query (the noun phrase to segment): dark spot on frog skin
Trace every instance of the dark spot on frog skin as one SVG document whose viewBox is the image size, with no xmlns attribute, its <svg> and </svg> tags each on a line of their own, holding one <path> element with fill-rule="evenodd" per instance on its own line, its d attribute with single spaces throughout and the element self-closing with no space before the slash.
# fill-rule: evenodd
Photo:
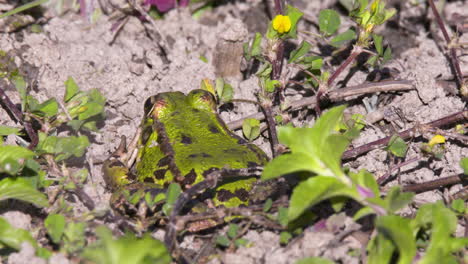
<svg viewBox="0 0 468 264">
<path fill-rule="evenodd" d="M 194 108 L 191 110 L 195 113 L 201 112 L 200 111 L 200 110 L 195 108 Z"/>
<path fill-rule="evenodd" d="M 240 199 L 240 200 L 244 202 L 248 200 L 249 196 L 249 194 L 246 190 L 242 189 L 239 189 L 235 191 L 234 195 Z"/>
<path fill-rule="evenodd" d="M 209 125 L 209 131 L 212 133 L 216 134 L 220 132 L 218 128 L 217 127 L 213 125 Z"/>
<path fill-rule="evenodd" d="M 178 111 L 174 111 L 176 112 L 171 113 L 171 116 L 176 116 L 180 114 L 180 112 Z"/>
<path fill-rule="evenodd" d="M 109 164 L 109 168 L 116 167 L 125 167 L 125 166 L 120 160 L 114 159 L 116 160 L 112 160 Z"/>
<path fill-rule="evenodd" d="M 257 167 L 259 166 L 256 162 L 250 161 L 249 162 L 248 160 L 247 165 L 248 168 Z"/>
<path fill-rule="evenodd" d="M 171 160 L 171 157 L 169 156 L 164 156 L 166 157 L 161 158 L 158 162 L 157 166 L 160 167 L 164 167 L 169 165 Z"/>
<path fill-rule="evenodd" d="M 222 189 L 217 191 L 217 197 L 220 202 L 224 202 L 228 201 L 233 198 L 236 197 L 233 193 L 227 190 Z"/>
<path fill-rule="evenodd" d="M 201 156 L 204 158 L 211 158 L 212 156 L 212 155 L 205 153 L 201 153 Z"/>
<path fill-rule="evenodd" d="M 143 182 L 148 183 L 154 183 L 154 179 L 150 177 L 146 177 L 143 181 Z"/>
<path fill-rule="evenodd" d="M 193 143 L 191 137 L 190 137 L 186 135 L 182 135 L 181 143 L 185 144 L 183 145 L 188 145 Z"/>
<path fill-rule="evenodd" d="M 197 175 L 194 169 L 193 168 L 190 172 L 185 175 L 183 180 L 182 183 L 183 186 L 190 185 L 191 185 L 195 182 Z"/>
<path fill-rule="evenodd" d="M 192 158 L 196 158 L 201 156 L 201 157 L 205 158 L 209 158 L 213 157 L 212 155 L 205 153 L 201 153 L 197 154 L 191 154 L 187 157 Z"/>
<path fill-rule="evenodd" d="M 154 174 L 155 178 L 159 180 L 163 180 L 167 171 L 167 169 L 160 169 L 155 171 L 154 170 L 153 176 Z"/>
</svg>

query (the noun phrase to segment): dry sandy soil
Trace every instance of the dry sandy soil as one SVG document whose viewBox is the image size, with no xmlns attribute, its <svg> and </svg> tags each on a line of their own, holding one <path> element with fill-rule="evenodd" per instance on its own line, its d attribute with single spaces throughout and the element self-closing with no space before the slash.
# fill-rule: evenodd
<svg viewBox="0 0 468 264">
<path fill-rule="evenodd" d="M 213 64 L 217 42 L 224 40 L 247 42 L 257 32 L 265 32 L 268 20 L 266 1 L 231 1 L 206 13 L 199 19 L 192 18 L 189 10 L 183 8 L 171 11 L 153 25 L 134 16 L 127 16 L 124 25 L 110 15 L 102 15 L 93 22 L 72 10 L 56 16 L 51 9 L 46 12 L 47 21 L 42 21 L 43 33 L 33 33 L 26 29 L 14 32 L 0 32 L 0 49 L 6 51 L 23 49 L 23 60 L 37 67 L 36 86 L 31 92 L 41 100 L 52 97 L 61 100 L 64 93 L 64 81 L 71 75 L 82 89 L 98 88 L 107 99 L 105 120 L 101 124 L 99 133 L 93 133 L 92 143 L 86 154 L 86 158 L 77 162 L 76 167 L 91 166 L 91 177 L 84 190 L 94 199 L 98 209 L 107 207 L 110 194 L 104 187 L 100 165 L 117 146 L 121 135 L 132 137 L 142 117 L 144 101 L 150 96 L 165 91 L 188 91 L 198 88 L 202 79 L 215 79 L 217 70 Z M 377 30 L 393 49 L 393 59 L 385 66 L 394 71 L 393 79 L 411 80 L 415 90 L 390 95 L 380 94 L 378 109 L 397 109 L 400 114 L 398 120 L 402 130 L 464 110 L 466 106 L 458 94 L 447 58 L 431 31 L 433 27 L 427 17 L 427 7 L 423 5 L 411 5 L 404 0 L 405 4 L 395 3 L 399 15 Z M 355 225 L 348 215 L 337 215 L 342 225 L 332 230 L 316 232 L 309 228 L 286 247 L 280 246 L 278 233 L 261 229 L 249 231 L 245 237 L 254 243 L 252 247 L 242 247 L 233 252 L 223 252 L 213 263 L 292 263 L 299 258 L 309 256 L 323 256 L 341 263 L 359 263 L 359 255 L 347 254 L 353 249 L 361 249 L 361 241 L 350 235 L 338 243 L 332 240 L 341 232 Z M 460 158 L 468 156 L 467 144 L 450 138 L 446 144 L 447 151 L 442 159 L 412 163 L 404 167 L 387 186 L 422 182 L 461 173 Z M 342 12 L 343 30 L 350 24 L 342 8 L 334 1 L 298 1 L 291 2 L 306 14 L 298 29 L 317 33 L 317 17 L 319 9 L 334 8 Z M 392 164 L 385 151 L 378 148 L 347 163 L 353 170 L 366 169 L 378 177 L 384 175 Z M 251 74 L 235 76 L 229 80 L 235 89 L 235 98 L 253 98 L 258 89 L 258 79 Z M 221 116 L 227 123 L 258 111 L 253 105 L 236 103 L 234 108 L 221 112 Z M 437 201 L 461 189 L 461 184 L 417 195 L 416 199 L 419 203 Z M 378 124 L 367 127 L 353 145 L 358 146 L 390 134 Z M 446 6 L 443 14 L 449 21 L 455 12 L 468 14 L 468 7 L 465 1 L 451 1 Z M 360 69 L 346 77 L 347 71 L 338 81 L 345 79 L 347 86 L 365 83 L 369 73 Z M 9 212 L 5 217 L 15 219 L 15 225 L 31 229 L 31 216 L 21 212 Z M 293 123 L 309 125 L 313 124 L 313 111 L 304 110 L 295 113 Z M 350 101 L 347 112 L 367 114 L 361 98 Z M 0 109 L 0 124 L 15 126 L 4 110 Z M 271 153 L 267 139 L 262 138 L 256 141 L 267 153 Z M 468 56 L 460 56 L 462 72 L 468 73 Z M 182 245 L 196 247 L 195 237 L 188 236 Z M 15 103 L 19 102 L 17 93 L 11 89 L 6 91 Z M 301 92 L 290 88 L 286 94 L 299 99 Z M 76 201 L 76 214 L 82 214 L 86 209 Z M 419 155 L 416 146 L 409 149 L 408 157 Z M 292 46 L 299 44 L 307 35 L 299 34 L 299 40 L 291 42 Z M 56 261 L 64 263 L 70 260 L 56 255 Z M 4 11 L 13 5 L 0 1 Z M 21 257 L 17 255 L 10 262 L 20 263 Z M 426 139 L 418 138 L 412 146 L 420 144 Z M 106 3 L 109 12 L 118 12 Z M 327 68 L 338 67 L 329 61 Z M 322 51 L 314 44 L 314 52 Z M 206 57 L 208 62 L 201 61 L 200 56 Z M 412 213 L 412 207 L 402 213 Z M 118 31 L 112 29 L 117 25 L 121 26 Z M 156 232 L 156 236 L 161 237 L 161 232 Z M 125 4 L 115 1 L 117 6 Z"/>
</svg>

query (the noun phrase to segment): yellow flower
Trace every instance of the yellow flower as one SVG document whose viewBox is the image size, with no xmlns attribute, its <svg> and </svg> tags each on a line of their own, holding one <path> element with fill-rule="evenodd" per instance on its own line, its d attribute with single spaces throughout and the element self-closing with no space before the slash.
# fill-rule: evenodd
<svg viewBox="0 0 468 264">
<path fill-rule="evenodd" d="M 445 137 L 441 135 L 434 135 L 436 136 L 432 137 L 428 144 L 431 148 L 432 147 L 437 144 L 441 144 L 445 143 Z"/>
<path fill-rule="evenodd" d="M 289 16 L 278 15 L 273 19 L 272 23 L 273 29 L 277 31 L 280 34 L 286 33 L 290 31 L 291 27 L 291 21 L 289 17 Z"/>
</svg>

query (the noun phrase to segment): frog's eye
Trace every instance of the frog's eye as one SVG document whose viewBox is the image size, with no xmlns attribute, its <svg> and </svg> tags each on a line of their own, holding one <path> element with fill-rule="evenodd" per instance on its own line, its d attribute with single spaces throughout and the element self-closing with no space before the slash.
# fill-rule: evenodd
<svg viewBox="0 0 468 264">
<path fill-rule="evenodd" d="M 152 96 L 147 99 L 144 106 L 145 116 L 148 117 L 160 118 L 167 111 L 170 99 L 164 93 L 154 96 Z"/>
<path fill-rule="evenodd" d="M 215 113 L 216 111 L 216 101 L 214 95 L 206 90 L 197 89 L 192 91 L 187 95 L 189 99 L 190 104 L 195 108 L 201 110 L 207 111 Z"/>
</svg>

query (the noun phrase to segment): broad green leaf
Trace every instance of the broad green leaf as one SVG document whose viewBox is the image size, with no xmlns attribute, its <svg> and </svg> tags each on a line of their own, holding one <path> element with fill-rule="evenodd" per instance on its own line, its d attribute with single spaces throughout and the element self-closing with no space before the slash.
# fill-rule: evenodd
<svg viewBox="0 0 468 264">
<path fill-rule="evenodd" d="M 217 236 L 216 240 L 216 244 L 223 247 L 229 247 L 231 243 L 231 242 L 227 236 L 221 235 L 219 236 Z"/>
<path fill-rule="evenodd" d="M 246 247 L 250 244 L 249 240 L 248 240 L 244 238 L 239 238 L 241 239 L 236 239 L 234 242 L 235 246 L 238 247 Z"/>
<path fill-rule="evenodd" d="M 265 166 L 261 176 L 262 180 L 267 180 L 271 179 L 276 178 L 283 175 L 295 172 L 304 171 L 308 171 L 317 173 L 322 172 L 326 173 L 326 175 L 331 176 L 331 172 L 327 168 L 323 168 L 319 162 L 316 158 L 308 154 L 304 153 L 291 153 L 289 154 L 284 154 L 275 158 L 275 159 L 271 161 Z"/>
<path fill-rule="evenodd" d="M 41 132 L 39 135 L 39 143 L 36 149 L 37 152 L 42 153 L 56 154 L 55 160 L 59 161 L 64 160 L 72 156 L 81 157 L 84 153 L 86 149 L 89 145 L 89 139 L 85 136 L 78 136 L 80 137 L 72 136 L 67 137 L 47 136 Z"/>
<path fill-rule="evenodd" d="M 462 158 L 460 161 L 460 165 L 463 170 L 465 175 L 468 175 L 468 158 L 466 157 Z"/>
<path fill-rule="evenodd" d="M 275 91 L 277 87 L 281 84 L 278 80 L 272 80 L 268 78 L 266 79 L 265 80 L 265 84 L 264 86 L 266 91 L 271 93 Z"/>
<path fill-rule="evenodd" d="M 356 34 L 354 30 L 350 29 L 349 29 L 344 32 L 337 35 L 331 39 L 330 44 L 335 47 L 340 47 L 346 43 L 352 41 L 350 40 L 354 40 L 356 38 Z"/>
<path fill-rule="evenodd" d="M 368 64 L 372 66 L 376 66 L 375 65 L 378 59 L 378 56 L 376 55 L 374 55 L 370 57 L 369 58 L 366 62 Z"/>
<path fill-rule="evenodd" d="M 408 264 L 412 263 L 413 259 L 416 254 L 416 245 L 415 240 L 413 236 L 413 231 L 410 226 L 410 219 L 401 218 L 401 217 L 393 215 L 387 216 L 382 216 L 376 219 L 376 225 L 378 232 L 378 236 L 382 236 L 386 239 L 391 241 L 394 246 L 398 249 L 399 256 L 398 263 L 401 264 Z"/>
<path fill-rule="evenodd" d="M 11 199 L 15 199 L 31 203 L 38 207 L 44 207 L 48 206 L 48 201 L 43 193 L 38 191 L 29 184 L 26 180 L 19 178 L 5 178 L 0 181 L 0 201 Z"/>
<path fill-rule="evenodd" d="M 457 200 L 453 200 L 451 204 L 451 208 L 458 213 L 461 214 L 465 213 L 467 210 L 467 209 L 463 200 L 461 199 L 455 199 Z"/>
<path fill-rule="evenodd" d="M 392 256 L 396 247 L 394 245 L 391 240 L 386 238 L 384 235 L 380 234 L 373 238 L 368 245 L 368 263 L 370 264 L 391 263 Z"/>
<path fill-rule="evenodd" d="M 252 141 L 259 137 L 260 133 L 260 121 L 256 119 L 250 118 L 248 118 L 244 120 L 242 126 L 242 130 L 244 135 L 247 140 Z"/>
<path fill-rule="evenodd" d="M 166 202 L 163 207 L 163 212 L 168 216 L 169 216 L 172 210 L 173 206 L 182 192 L 180 185 L 176 183 L 171 183 L 168 188 L 166 194 L 166 198 L 167 196 Z"/>
<path fill-rule="evenodd" d="M 230 225 L 229 223 L 229 227 L 227 233 L 227 234 L 229 238 L 234 239 L 238 234 L 239 229 L 240 229 L 239 225 L 231 223 Z"/>
<path fill-rule="evenodd" d="M 225 82 L 222 78 L 217 78 L 216 81 L 216 92 L 221 102 L 226 103 L 231 101 L 234 93 L 233 88 L 230 84 Z"/>
<path fill-rule="evenodd" d="M 377 51 L 380 56 L 383 56 L 383 45 L 382 43 L 383 37 L 379 35 L 375 34 L 373 34 L 374 45 Z"/>
<path fill-rule="evenodd" d="M 374 197 L 379 197 L 380 195 L 379 186 L 376 181 L 373 175 L 366 170 L 362 169 L 357 173 L 350 172 L 349 175 L 350 178 L 353 179 L 353 183 L 358 184 L 367 188 L 371 189 L 374 194 Z"/>
<path fill-rule="evenodd" d="M 97 115 L 102 113 L 104 109 L 104 105 L 101 104 L 96 102 L 90 102 L 82 106 L 82 110 L 78 117 L 79 120 L 85 120 L 89 118 Z"/>
<path fill-rule="evenodd" d="M 262 35 L 261 34 L 257 32 L 254 39 L 251 47 L 250 54 L 253 58 L 254 57 L 261 55 L 262 51 L 261 46 L 262 39 Z"/>
<path fill-rule="evenodd" d="M 277 216 L 277 220 L 281 226 L 285 226 L 284 227 L 288 225 L 288 210 L 290 209 L 283 207 L 279 207 Z"/>
<path fill-rule="evenodd" d="M 0 216 L 0 243 L 16 250 L 20 250 L 22 242 L 29 242 L 33 247 L 37 248 L 37 242 L 32 236 L 30 232 L 26 230 L 18 228 L 15 228 L 9 224 L 7 220 Z"/>
<path fill-rule="evenodd" d="M 375 214 L 375 212 L 372 208 L 368 207 L 364 207 L 360 209 L 354 214 L 353 219 L 355 221 L 357 221 L 363 217 L 367 216 L 368 215 Z"/>
<path fill-rule="evenodd" d="M 21 99 L 21 106 L 24 111 L 25 109 L 26 100 L 27 94 L 27 84 L 23 77 L 17 74 L 18 75 L 14 75 L 12 79 L 12 82 L 17 90 Z"/>
<path fill-rule="evenodd" d="M 319 27 L 321 32 L 326 34 L 327 35 L 331 35 L 335 33 L 339 27 L 341 22 L 340 23 L 340 18 L 337 12 L 333 10 L 329 9 L 324 9 L 320 11 L 319 16 Z"/>
<path fill-rule="evenodd" d="M 37 113 L 41 116 L 44 115 L 47 117 L 51 117 L 55 116 L 58 112 L 58 105 L 57 101 L 53 98 L 52 98 L 40 104 L 35 106 L 35 107 L 30 109 L 31 112 Z"/>
<path fill-rule="evenodd" d="M 309 258 L 304 258 L 297 261 L 295 264 L 334 264 L 334 262 L 328 259 L 317 257 L 307 257 Z"/>
<path fill-rule="evenodd" d="M 7 173 L 11 175 L 16 175 L 22 168 L 25 160 L 33 158 L 35 155 L 35 153 L 26 148 L 18 146 L 6 145 L 2 145 L 4 146 L 0 146 L 0 173 L 3 172 Z"/>
<path fill-rule="evenodd" d="M 413 201 L 414 194 L 409 192 L 401 192 L 400 188 L 397 186 L 391 188 L 384 200 L 386 203 L 386 209 L 390 211 L 391 212 L 395 212 L 408 204 Z"/>
<path fill-rule="evenodd" d="M 63 233 L 63 237 L 64 249 L 69 253 L 73 253 L 81 251 L 84 248 L 86 240 L 85 235 L 86 223 L 82 222 L 69 222 L 66 226 Z"/>
<path fill-rule="evenodd" d="M 383 57 L 382 64 L 386 63 L 387 62 L 391 59 L 392 55 L 392 52 L 390 47 L 387 47 L 384 52 Z"/>
<path fill-rule="evenodd" d="M 0 136 L 4 136 L 12 134 L 19 135 L 20 133 L 20 129 L 18 128 L 8 126 L 0 125 Z"/>
<path fill-rule="evenodd" d="M 407 149 L 408 148 L 407 145 L 403 139 L 397 135 L 394 135 L 390 140 L 386 149 L 392 153 L 394 155 L 398 157 L 405 157 Z"/>
<path fill-rule="evenodd" d="M 291 233 L 286 231 L 282 231 L 280 234 L 280 244 L 283 245 L 284 245 L 288 244 L 292 237 L 293 237 Z"/>
<path fill-rule="evenodd" d="M 44 224 L 48 234 L 54 243 L 57 244 L 60 242 L 65 229 L 65 218 L 63 215 L 57 214 L 51 214 L 45 219 Z"/>
<path fill-rule="evenodd" d="M 81 256 L 95 263 L 110 264 L 150 264 L 154 263 L 163 264 L 167 264 L 171 263 L 171 258 L 167 250 L 162 242 L 152 238 L 149 234 L 145 234 L 142 238 L 137 238 L 133 233 L 128 233 L 118 239 L 114 239 L 110 230 L 105 227 L 98 227 L 96 232 L 100 238 L 98 242 L 87 247 Z"/>
<path fill-rule="evenodd" d="M 288 61 L 288 63 L 291 63 L 299 61 L 303 56 L 307 54 L 311 47 L 311 43 L 310 45 L 307 41 L 302 41 L 298 48 L 291 52 L 290 57 Z"/>
<path fill-rule="evenodd" d="M 307 56 L 302 58 L 301 63 L 309 69 L 313 71 L 311 72 L 314 73 L 314 70 L 320 70 L 322 66 L 323 62 L 323 60 L 321 57 L 317 56 Z"/>
<path fill-rule="evenodd" d="M 322 201 L 332 197 L 343 196 L 349 197 L 354 199 L 358 198 L 357 192 L 352 188 L 335 178 L 324 176 L 314 176 L 300 183 L 294 189 L 290 200 L 290 204 L 288 218 L 290 222 L 296 219 L 306 210 L 312 206 Z"/>
<path fill-rule="evenodd" d="M 290 31 L 286 34 L 286 37 L 295 39 L 297 36 L 297 24 L 299 20 L 303 15 L 303 13 L 298 9 L 290 5 L 287 5 L 287 8 L 286 15 L 289 16 L 291 23 L 291 27 Z"/>
<path fill-rule="evenodd" d="M 79 92 L 79 88 L 78 86 L 72 77 L 70 77 L 65 81 L 64 85 L 65 83 L 66 92 L 65 90 L 64 102 L 68 102 Z"/>
</svg>

